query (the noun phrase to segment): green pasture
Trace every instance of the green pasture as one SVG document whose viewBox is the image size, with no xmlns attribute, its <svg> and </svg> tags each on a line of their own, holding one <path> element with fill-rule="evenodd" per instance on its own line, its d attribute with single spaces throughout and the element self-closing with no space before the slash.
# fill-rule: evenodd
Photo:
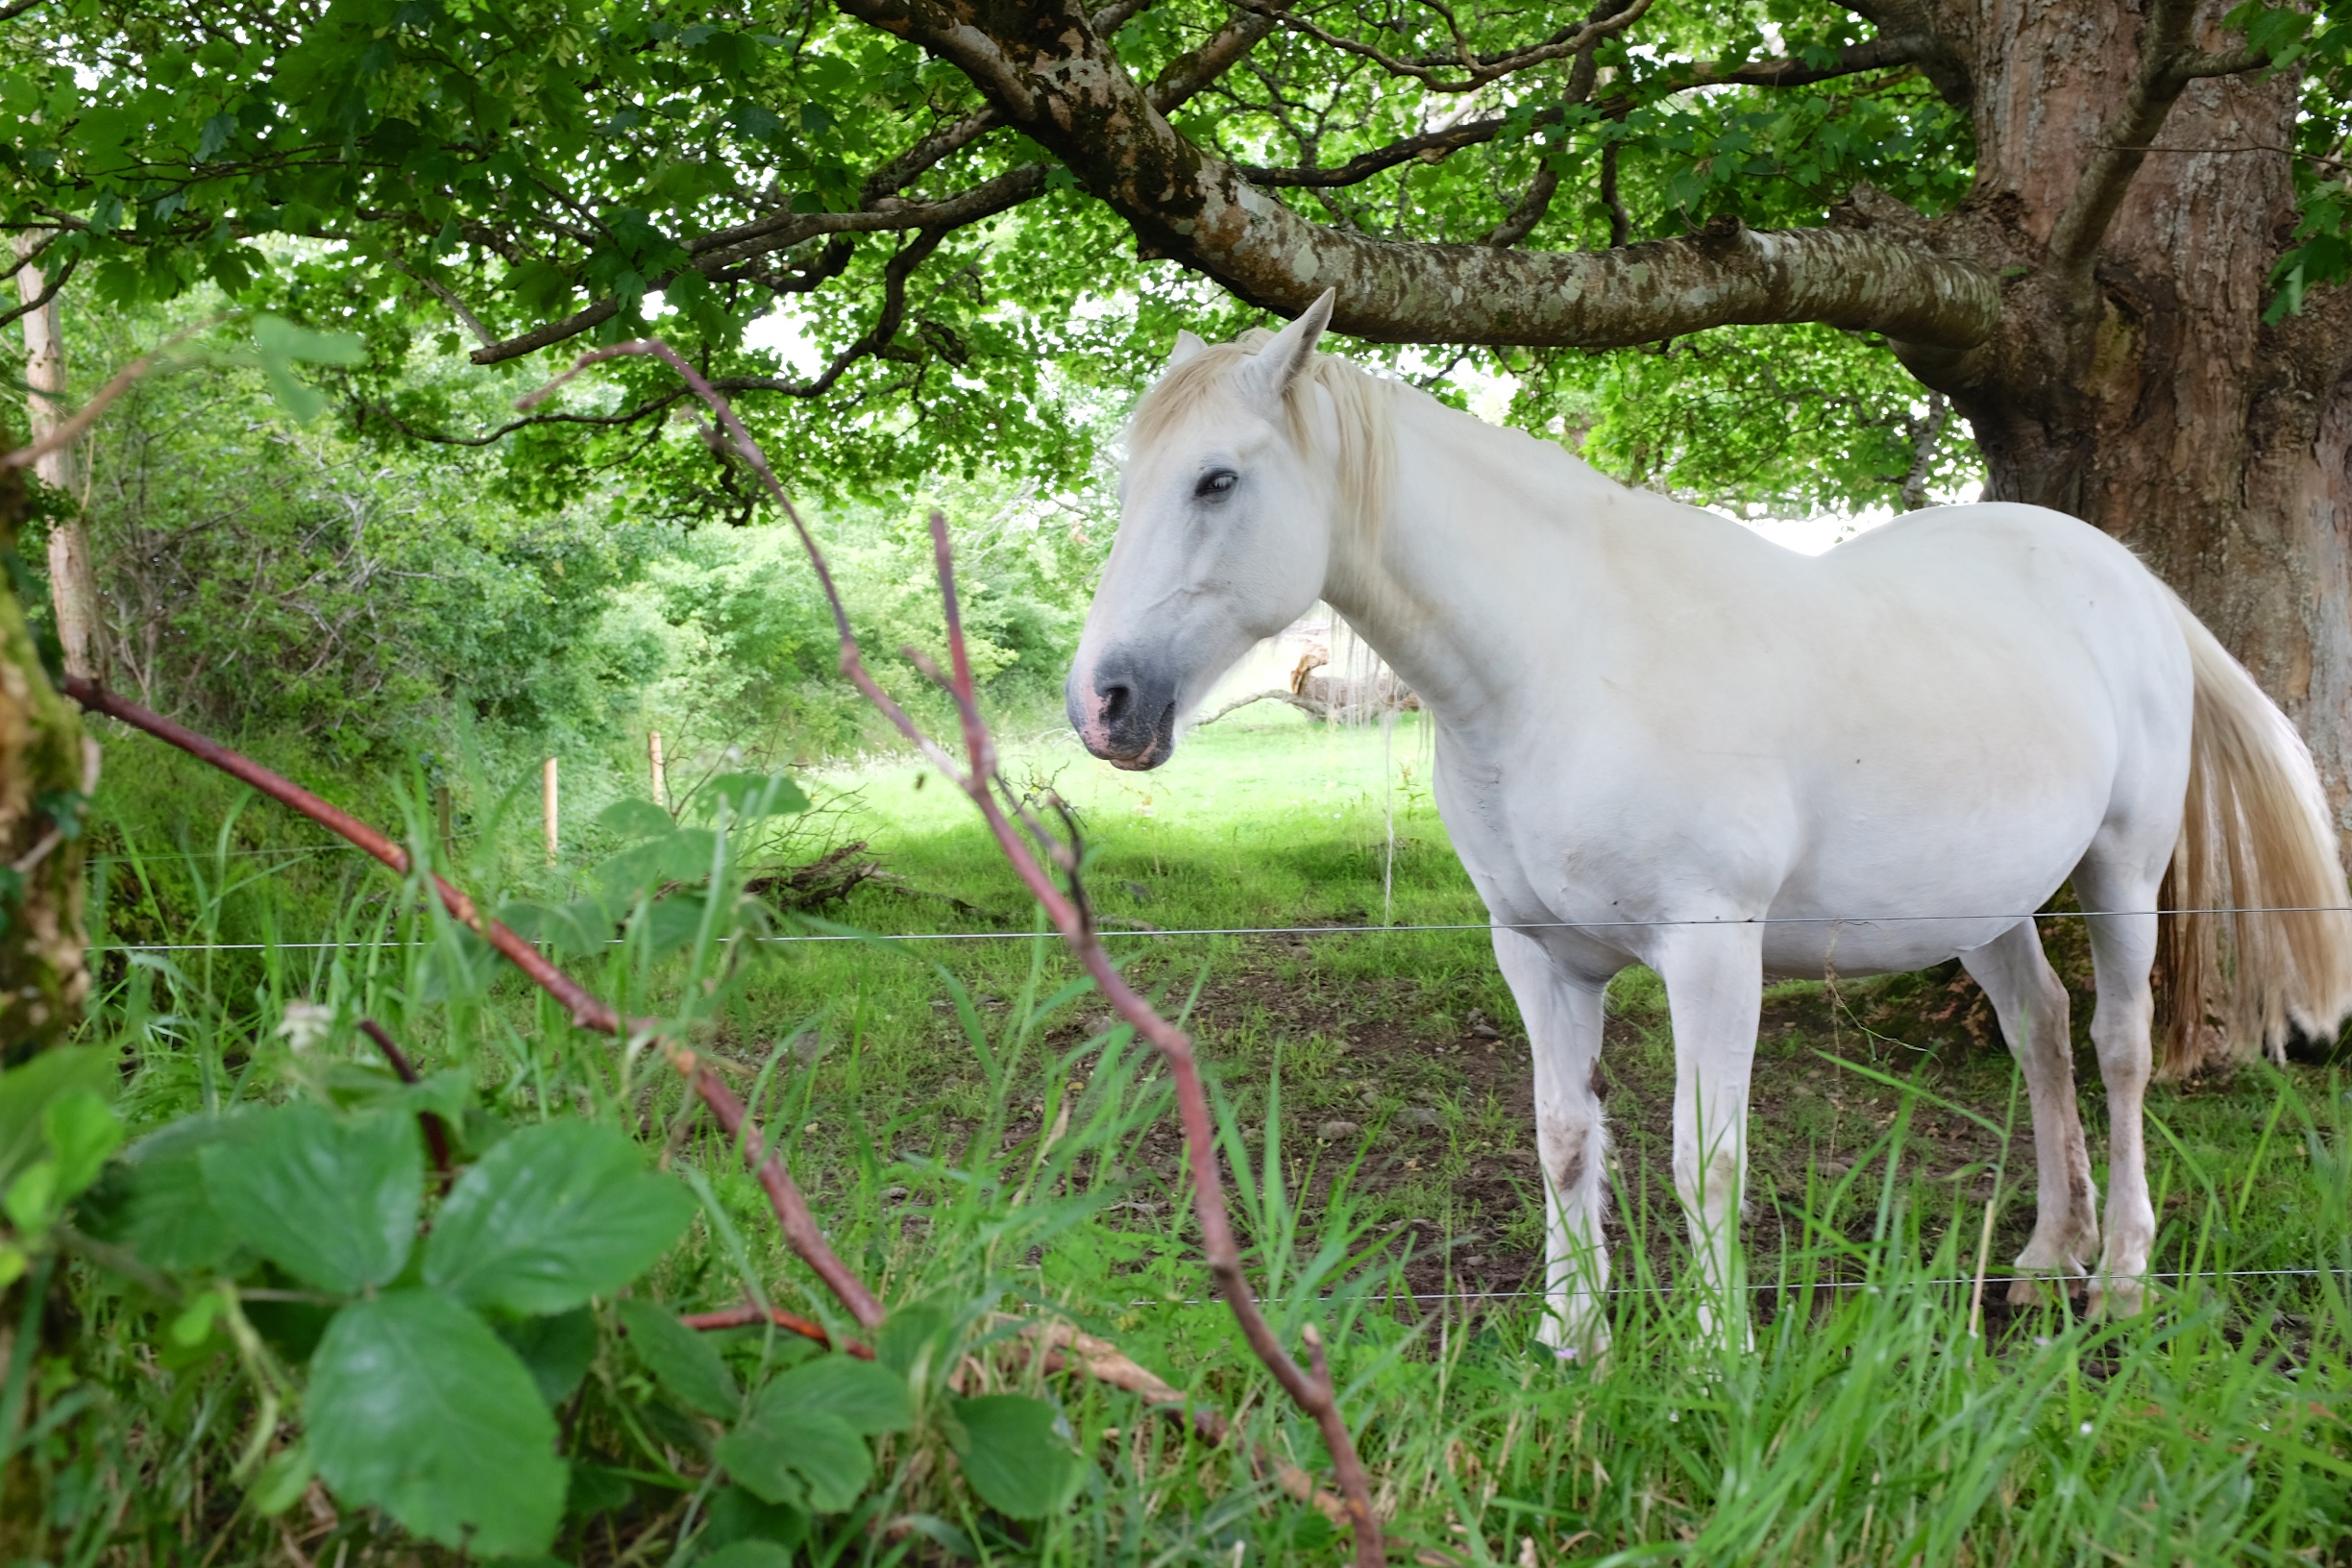
<svg viewBox="0 0 2352 1568">
<path fill-rule="evenodd" d="M 1615 986 L 1604 1079 L 1616 1137 L 1614 1352 L 1605 1371 L 1557 1363 L 1535 1343 L 1531 1286 L 1542 1244 L 1525 1041 L 1481 930 L 1328 932 L 1289 928 L 1476 924 L 1481 912 L 1434 815 L 1419 723 L 1333 730 L 1265 704 L 1193 734 L 1159 773 L 1117 774 L 1049 730 L 1007 739 L 1006 775 L 1018 791 L 1057 791 L 1084 827 L 1087 885 L 1131 974 L 1193 1029 L 1214 1079 L 1237 1211 L 1277 1326 L 1320 1325 L 1400 1561 L 1526 1564 L 2341 1562 L 2352 1556 L 2352 1093 L 2331 1066 L 2250 1067 L 2226 1082 L 2158 1087 L 2149 1100 L 2164 1284 L 2144 1318 L 2086 1323 L 2076 1299 L 2011 1308 L 2001 1268 L 2030 1225 L 2032 1157 L 2021 1090 L 1971 990 L 1952 973 L 1775 988 L 1766 1001 L 1747 1233 L 1755 1349 L 1712 1346 L 1696 1333 L 1665 1159 L 1673 1045 L 1655 979 L 1636 970 Z M 1225 1564 L 1342 1561 L 1345 1537 L 1255 1471 L 1245 1449 L 1206 1447 L 1135 1398 L 1004 1358 L 991 1312 L 1067 1316 L 1316 1474 L 1329 1473 L 1313 1427 L 1286 1407 L 1204 1288 L 1161 1073 L 1081 987 L 953 787 L 894 754 L 801 775 L 813 806 L 780 842 L 796 860 L 857 842 L 881 872 L 831 906 L 660 954 L 642 912 L 625 943 L 576 957 L 574 971 L 629 1009 L 681 1012 L 780 1144 L 837 1248 L 908 1324 L 950 1324 L 982 1381 L 1052 1400 L 1080 1459 L 1065 1507 L 1034 1521 L 1003 1518 L 975 1498 L 940 1426 L 884 1438 L 858 1506 L 766 1542 L 735 1514 L 712 1523 L 710 1431 L 601 1351 L 564 1430 L 576 1469 L 560 1560 L 593 1564 L 993 1562 Z M 702 1218 L 639 1290 L 685 1311 L 729 1306 L 750 1290 L 845 1330 L 838 1308 L 781 1247 L 756 1186 L 651 1061 L 578 1032 L 393 882 L 245 804 L 189 782 L 143 742 L 118 738 L 98 832 L 108 952 L 90 1035 L 133 1055 L 122 1113 L 145 1126 L 205 1105 L 319 1092 L 320 1073 L 374 1071 L 350 1019 L 381 1018 L 427 1070 L 458 1068 L 481 1115 L 518 1124 L 574 1112 L 632 1128 L 702 1194 Z M 163 1309 L 90 1276 L 86 1333 L 14 1399 L 46 1427 L 16 1461 L 57 1479 L 43 1561 L 432 1561 L 369 1512 L 258 1514 L 232 1479 L 253 1417 L 233 1364 L 148 1356 Z M 538 862 L 527 780 L 478 780 L 455 867 L 491 897 L 549 905 L 587 887 L 615 844 L 582 825 L 552 870 Z M 279 1024 L 295 998 L 334 1008 L 333 1068 L 293 1051 Z M 420 778 L 368 786 L 428 848 L 435 835 Z M 772 1353 L 742 1330 L 718 1342 L 737 1367 Z M 1980 1328 L 1970 1325 L 1989 1207 L 1994 1217 Z M 2084 1099 L 2096 1163 L 2104 1129 L 2095 1087 Z M 783 851 L 747 838 L 741 873 Z M 1165 935 L 1238 925 L 1279 935 Z M 633 788 L 619 762 L 599 789 Z"/>
</svg>

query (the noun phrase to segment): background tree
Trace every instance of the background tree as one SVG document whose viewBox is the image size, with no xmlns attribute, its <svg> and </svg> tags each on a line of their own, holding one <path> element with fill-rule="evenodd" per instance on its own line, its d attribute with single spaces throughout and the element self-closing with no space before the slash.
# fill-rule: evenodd
<svg viewBox="0 0 2352 1568">
<path fill-rule="evenodd" d="M 1706 490 L 1795 493 L 1809 467 L 1850 502 L 1922 495 L 1944 445 L 1946 401 L 1976 432 L 1993 495 L 2066 507 L 2140 548 L 2304 723 L 2341 808 L 2352 769 L 2351 332 L 2344 297 L 2343 29 L 2331 12 L 2171 0 L 2035 8 L 2013 0 L 1859 0 L 1851 5 L 1606 0 L 1572 13 L 1433 0 L 1118 0 L 1090 12 L 1065 0 L 854 0 L 622 8 L 587 0 L 351 0 L 315 7 L 47 0 L 8 23 L 0 124 L 12 174 L 7 219 L 46 277 L 119 301 L 170 298 L 201 282 L 366 331 L 374 355 L 340 387 L 353 424 L 388 439 L 505 443 L 509 470 L 552 496 L 622 457 L 718 516 L 748 507 L 732 473 L 693 445 L 649 440 L 676 393 L 627 370 L 526 420 L 481 422 L 454 358 L 523 381 L 591 341 L 640 330 L 649 310 L 762 420 L 801 471 L 870 488 L 985 462 L 1043 482 L 1072 481 L 1095 460 L 1081 411 L 1140 379 L 1181 317 L 1213 328 L 1338 289 L 1338 327 L 1370 343 L 1474 350 L 1522 377 L 1517 416 L 1533 425 L 1603 420 L 1598 451 L 1657 478 L 1656 454 L 1714 467 Z M 1662 390 L 1745 389 L 1727 441 L 1651 417 Z M 1674 341 L 1687 375 L 1625 374 L 1583 352 Z M 1773 331 L 1694 334 L 1734 325 L 1817 325 L 1798 342 Z M 1790 404 L 1853 410 L 1787 428 Z"/>
</svg>

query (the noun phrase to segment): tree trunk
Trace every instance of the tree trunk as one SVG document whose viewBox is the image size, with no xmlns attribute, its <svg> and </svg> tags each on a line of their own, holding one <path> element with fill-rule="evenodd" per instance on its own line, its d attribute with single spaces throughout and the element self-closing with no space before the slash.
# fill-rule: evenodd
<svg viewBox="0 0 2352 1568">
<path fill-rule="evenodd" d="M 75 708 L 53 689 L 6 575 L 0 575 L 0 1066 L 66 1039 L 80 1021 L 88 983 L 84 947 L 84 811 L 96 780 L 96 747 L 84 736 Z M 26 504 L 22 470 L 0 470 L 0 552 L 12 554 Z M 12 445 L 0 431 L 0 451 Z"/>
<path fill-rule="evenodd" d="M 1961 355 L 1908 353 L 1914 369 L 1970 417 L 1989 465 L 1988 497 L 2043 503 L 2083 517 L 2130 546 L 2177 591 L 2296 721 L 2313 747 L 2341 831 L 2352 829 L 2352 300 L 2335 289 L 2310 298 L 2304 314 L 2268 329 L 2261 321 L 2270 273 L 2296 218 L 2289 159 L 2298 86 L 2291 72 L 2267 83 L 2257 73 L 2193 81 L 2179 94 L 2107 230 L 2085 286 L 2073 290 L 2048 265 L 2052 231 L 2115 126 L 2140 68 L 2144 16 L 2123 6 L 2048 6 L 2015 0 L 1958 5 L 1948 33 L 1969 64 L 1980 164 L 1975 188 L 1940 241 L 2005 274 L 2002 326 L 1989 342 Z M 2224 2 L 2201 9 L 2194 42 L 2209 50 L 2222 45 Z"/>
<path fill-rule="evenodd" d="M 47 551 L 56 625 L 66 674 L 87 678 L 103 678 L 104 649 L 97 587 L 86 527 L 81 512 L 82 476 L 77 453 L 68 446 L 38 458 L 36 474 L 65 504 L 68 512 L 50 531 Z M 54 295 L 44 305 L 21 317 L 25 338 L 29 422 L 33 440 L 40 440 L 70 415 L 60 302 Z M 47 283 L 38 265 L 20 266 L 17 277 L 20 295 L 28 303 L 40 297 Z"/>
</svg>

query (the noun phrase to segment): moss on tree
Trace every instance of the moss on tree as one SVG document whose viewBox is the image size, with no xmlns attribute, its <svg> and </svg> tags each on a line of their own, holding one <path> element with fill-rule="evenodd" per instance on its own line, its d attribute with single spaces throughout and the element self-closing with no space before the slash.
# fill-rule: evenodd
<svg viewBox="0 0 2352 1568">
<path fill-rule="evenodd" d="M 12 1064 L 67 1037 L 80 1021 L 89 984 L 85 953 L 83 818 L 96 772 L 96 746 L 85 736 L 76 708 L 56 690 L 14 589 L 22 579 L 16 539 L 29 508 L 23 470 L 0 470 L 0 1064 Z M 0 450 L 12 444 L 0 434 Z"/>
</svg>

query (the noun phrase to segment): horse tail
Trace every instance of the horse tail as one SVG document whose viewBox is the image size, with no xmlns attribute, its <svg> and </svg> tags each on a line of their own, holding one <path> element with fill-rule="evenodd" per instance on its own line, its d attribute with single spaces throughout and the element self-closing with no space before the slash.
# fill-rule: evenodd
<svg viewBox="0 0 2352 1568">
<path fill-rule="evenodd" d="M 2352 920 L 2337 838 L 2312 755 L 2291 722 L 2176 597 L 2172 603 L 2193 670 L 2193 747 L 2180 834 L 2162 888 L 2156 967 L 2160 1076 L 2176 1079 L 2266 1054 L 2282 1063 L 2291 1028 L 2327 1039 L 2352 1010 Z"/>
</svg>

